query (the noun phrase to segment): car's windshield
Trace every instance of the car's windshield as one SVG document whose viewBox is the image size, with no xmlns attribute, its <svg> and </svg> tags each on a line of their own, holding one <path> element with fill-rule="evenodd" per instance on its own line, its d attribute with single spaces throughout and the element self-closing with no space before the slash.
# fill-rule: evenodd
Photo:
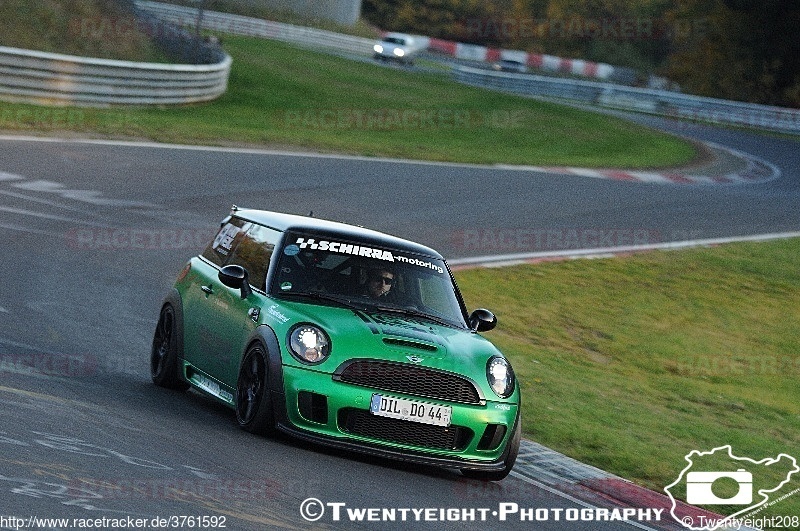
<svg viewBox="0 0 800 531">
<path fill-rule="evenodd" d="M 403 313 L 416 317 L 429 317 L 432 322 L 460 327 L 466 327 L 463 311 L 448 270 L 441 260 L 396 249 L 340 240 L 324 236 L 297 235 L 290 233 L 286 238 L 271 283 L 270 293 L 277 296 L 297 297 L 334 303 L 337 299 L 347 306 L 357 306 L 369 310 L 379 310 Z"/>
<path fill-rule="evenodd" d="M 397 37 L 387 37 L 383 39 L 383 42 L 400 45 L 405 45 L 406 43 L 405 39 Z"/>
</svg>

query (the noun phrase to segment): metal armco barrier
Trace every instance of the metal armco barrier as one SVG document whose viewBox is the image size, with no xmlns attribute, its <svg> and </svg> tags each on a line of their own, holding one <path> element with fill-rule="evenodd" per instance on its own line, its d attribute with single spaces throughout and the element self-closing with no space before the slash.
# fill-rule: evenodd
<svg viewBox="0 0 800 531">
<path fill-rule="evenodd" d="M 139 105 L 166 104 L 180 104 L 205 101 L 219 97 L 226 91 L 232 59 L 226 53 L 218 63 L 204 65 L 145 63 L 89 58 L 4 47 L 0 47 L 0 97 L 7 100 L 22 101 L 43 104 L 64 104 L 88 106 L 102 106 L 116 104 Z"/>
<path fill-rule="evenodd" d="M 202 27 L 209 30 L 225 33 L 271 39 L 319 49 L 323 51 L 334 51 L 364 55 L 372 55 L 375 40 L 342 34 L 334 32 L 255 18 L 205 10 L 202 19 Z M 197 9 L 144 0 L 137 0 L 134 5 L 140 11 L 177 25 L 193 27 L 197 21 L 198 13 Z"/>
<path fill-rule="evenodd" d="M 469 85 L 532 96 L 573 101 L 587 104 L 648 113 L 669 117 L 732 125 L 743 126 L 785 133 L 800 134 L 800 110 L 688 95 L 674 92 L 623 86 L 609 83 L 558 78 L 536 75 L 512 74 L 468 67 L 455 67 L 454 72 L 455 79 Z"/>
</svg>

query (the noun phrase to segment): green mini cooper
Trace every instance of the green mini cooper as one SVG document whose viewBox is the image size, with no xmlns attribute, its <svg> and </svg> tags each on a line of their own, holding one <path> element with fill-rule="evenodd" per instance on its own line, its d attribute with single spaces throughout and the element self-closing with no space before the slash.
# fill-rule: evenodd
<svg viewBox="0 0 800 531">
<path fill-rule="evenodd" d="M 163 303 L 154 336 L 151 355 L 151 377 L 156 385 L 184 390 L 190 387 L 212 396 L 235 410 L 239 426 L 252 433 L 270 434 L 280 430 L 300 439 L 409 462 L 459 468 L 466 477 L 499 481 L 511 471 L 520 445 L 520 391 L 510 364 L 492 344 L 477 333 L 494 328 L 497 318 L 482 308 L 468 314 L 447 264 L 437 252 L 425 246 L 359 227 L 307 217 L 234 207 L 204 252 L 187 263 Z"/>
</svg>

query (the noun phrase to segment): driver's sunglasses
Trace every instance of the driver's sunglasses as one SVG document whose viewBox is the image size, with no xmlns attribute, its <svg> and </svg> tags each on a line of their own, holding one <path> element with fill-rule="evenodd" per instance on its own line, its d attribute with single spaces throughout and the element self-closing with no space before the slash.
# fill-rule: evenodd
<svg viewBox="0 0 800 531">
<path fill-rule="evenodd" d="M 376 276 L 371 280 L 378 282 L 383 282 L 383 284 L 391 286 L 393 283 L 394 279 L 391 277 L 380 276 Z"/>
</svg>

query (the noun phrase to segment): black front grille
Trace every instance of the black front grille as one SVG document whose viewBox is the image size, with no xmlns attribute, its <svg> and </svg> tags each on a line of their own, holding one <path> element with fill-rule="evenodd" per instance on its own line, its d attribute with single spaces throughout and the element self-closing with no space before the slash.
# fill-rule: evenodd
<svg viewBox="0 0 800 531">
<path fill-rule="evenodd" d="M 393 443 L 415 446 L 424 448 L 455 451 L 460 451 L 467 447 L 475 434 L 468 428 L 457 426 L 443 427 L 383 417 L 372 414 L 365 410 L 350 408 L 339 409 L 338 419 L 339 429 L 347 433 Z"/>
<path fill-rule="evenodd" d="M 351 384 L 415 396 L 468 404 L 482 404 L 482 398 L 475 385 L 465 378 L 455 374 L 406 364 L 373 360 L 357 360 L 344 365 L 338 369 L 334 375 L 335 380 Z"/>
</svg>

